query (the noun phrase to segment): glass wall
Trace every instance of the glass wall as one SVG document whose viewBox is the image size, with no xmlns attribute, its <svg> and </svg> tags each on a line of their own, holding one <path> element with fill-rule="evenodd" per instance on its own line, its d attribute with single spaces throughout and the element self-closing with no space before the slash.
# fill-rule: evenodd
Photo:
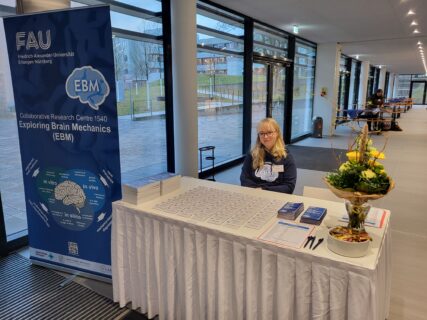
<svg viewBox="0 0 427 320">
<path fill-rule="evenodd" d="M 254 62 L 252 70 L 252 113 L 251 134 L 251 138 L 252 146 L 255 142 L 257 137 L 257 126 L 258 122 L 267 116 L 267 101 L 268 89 L 267 85 L 268 81 L 268 64 L 260 62 L 258 63 Z"/>
<path fill-rule="evenodd" d="M 338 109 L 341 110 L 347 110 L 348 106 L 348 98 L 349 92 L 347 86 L 347 82 L 350 76 L 350 72 L 348 62 L 351 59 L 343 55 L 341 55 L 340 62 L 339 82 L 338 99 L 337 98 L 338 103 Z"/>
<path fill-rule="evenodd" d="M 252 144 L 255 138 L 256 126 L 259 120 L 267 116 L 275 119 L 279 125 L 282 132 L 284 128 L 286 72 L 286 64 L 288 57 L 288 36 L 283 32 L 255 22 L 253 36 L 254 56 L 255 62 L 253 67 L 252 120 Z M 265 77 L 261 77 L 257 70 L 260 63 L 265 67 Z M 265 100 L 259 100 L 258 96 L 265 96 Z"/>
<path fill-rule="evenodd" d="M 219 164 L 242 156 L 243 130 L 243 45 L 244 27 L 242 18 L 209 5 L 199 2 L 197 12 L 197 70 L 198 124 L 199 147 L 210 146 L 215 146 L 215 163 Z M 211 165 L 206 160 L 203 166 Z"/>
<path fill-rule="evenodd" d="M 144 2 L 127 0 L 116 3 L 112 6 L 111 19 L 113 30 L 113 44 L 117 93 L 117 104 L 119 120 L 120 151 L 122 175 L 122 180 L 126 181 L 167 171 L 167 161 L 166 142 L 164 76 L 161 6 L 161 1 L 150 1 Z M 122 10 L 121 3 L 126 4 L 126 10 Z M 144 9 L 144 15 L 141 15 L 141 9 Z"/>
<path fill-rule="evenodd" d="M 349 103 L 348 108 L 350 110 L 359 108 L 358 107 L 358 96 L 359 92 L 360 78 L 361 62 L 354 59 L 352 59 L 351 66 L 350 87 Z"/>
<path fill-rule="evenodd" d="M 295 46 L 294 73 L 293 99 L 292 120 L 292 130 L 291 139 L 295 139 L 311 132 L 314 92 L 315 71 L 316 51 L 316 47 L 310 43 L 299 40 L 297 40 Z"/>
<path fill-rule="evenodd" d="M 254 23 L 254 28 L 253 40 L 254 46 L 254 54 L 262 57 L 266 57 L 279 60 L 286 61 L 288 56 L 288 38 L 286 34 L 277 30 L 267 27 L 258 23 Z"/>
<path fill-rule="evenodd" d="M 394 93 L 393 97 L 409 97 L 410 86 L 411 82 L 411 75 L 398 75 L 395 80 L 394 88 Z"/>
<path fill-rule="evenodd" d="M 12 86 L 5 35 L 2 18 L 0 21 L 0 190 L 3 207 L 3 218 L 0 214 L 0 219 L 4 220 L 6 231 L 6 239 L 0 239 L 0 244 L 4 241 L 10 241 L 20 237 L 27 233 L 27 221 L 20 153 L 14 100 Z M 1 16 L 11 15 L 15 13 L 15 1 L 0 1 L 1 6 L 0 11 Z"/>
<path fill-rule="evenodd" d="M 271 109 L 272 107 L 271 115 L 279 124 L 282 134 L 284 133 L 284 121 L 285 99 L 286 72 L 286 67 L 279 65 L 272 65 L 272 91 L 272 100 Z"/>
</svg>

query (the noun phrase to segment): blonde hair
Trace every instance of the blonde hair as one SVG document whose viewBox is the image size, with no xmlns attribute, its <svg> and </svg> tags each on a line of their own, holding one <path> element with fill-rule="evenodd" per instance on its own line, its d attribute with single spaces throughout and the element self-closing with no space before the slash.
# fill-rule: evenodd
<svg viewBox="0 0 427 320">
<path fill-rule="evenodd" d="M 286 158 L 287 154 L 285 148 L 285 144 L 283 140 L 281 131 L 279 126 L 277 122 L 272 118 L 265 118 L 260 121 L 257 126 L 257 132 L 259 132 L 260 128 L 265 125 L 271 127 L 277 134 L 276 142 L 270 151 L 267 151 L 261 142 L 259 135 L 257 135 L 257 139 L 255 145 L 251 151 L 252 159 L 252 165 L 253 169 L 257 169 L 262 167 L 264 165 L 264 161 L 265 153 L 268 152 L 277 160 L 282 158 Z"/>
</svg>

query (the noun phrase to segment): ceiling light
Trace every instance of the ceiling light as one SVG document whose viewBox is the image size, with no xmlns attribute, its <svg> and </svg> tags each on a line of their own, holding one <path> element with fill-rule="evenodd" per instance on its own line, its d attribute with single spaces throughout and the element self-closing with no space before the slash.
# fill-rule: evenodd
<svg viewBox="0 0 427 320">
<path fill-rule="evenodd" d="M 413 10 L 409 10 L 407 14 L 408 15 L 415 15 L 415 12 Z"/>
<path fill-rule="evenodd" d="M 418 40 L 417 45 L 422 45 L 422 43 L 423 42 L 419 41 Z"/>
<path fill-rule="evenodd" d="M 382 67 L 382 65 L 379 65 L 379 69 L 383 68 Z"/>
<path fill-rule="evenodd" d="M 415 34 L 416 34 L 420 33 L 418 29 L 416 29 L 412 32 Z"/>
<path fill-rule="evenodd" d="M 293 33 L 295 34 L 299 34 L 299 29 L 298 25 L 294 25 L 293 28 Z"/>
<path fill-rule="evenodd" d="M 356 55 L 355 58 L 358 59 L 359 59 L 359 55 Z"/>
<path fill-rule="evenodd" d="M 417 26 L 418 24 L 415 20 L 411 22 L 410 26 Z"/>
<path fill-rule="evenodd" d="M 294 34 L 298 34 L 299 32 L 299 26 L 297 25 L 293 25 L 293 32 Z"/>
</svg>

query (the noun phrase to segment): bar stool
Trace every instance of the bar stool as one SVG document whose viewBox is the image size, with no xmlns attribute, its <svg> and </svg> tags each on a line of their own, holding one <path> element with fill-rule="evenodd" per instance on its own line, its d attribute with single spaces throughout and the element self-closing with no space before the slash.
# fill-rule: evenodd
<svg viewBox="0 0 427 320">
<path fill-rule="evenodd" d="M 205 146 L 199 148 L 200 166 L 200 173 L 202 173 L 204 171 L 203 166 L 203 159 L 212 162 L 211 169 L 212 170 L 214 170 L 215 166 L 215 154 L 214 149 L 215 151 L 215 146 Z M 209 177 L 207 180 L 216 181 L 213 173 L 210 179 Z M 209 152 L 211 153 L 206 156 L 204 156 L 204 153 L 211 151 Z"/>
</svg>

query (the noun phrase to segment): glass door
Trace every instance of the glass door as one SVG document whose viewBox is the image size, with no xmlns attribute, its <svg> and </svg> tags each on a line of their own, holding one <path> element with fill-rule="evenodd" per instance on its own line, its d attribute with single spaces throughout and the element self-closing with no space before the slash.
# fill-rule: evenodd
<svg viewBox="0 0 427 320">
<path fill-rule="evenodd" d="M 256 126 L 260 120 L 266 117 L 272 117 L 277 121 L 283 133 L 285 102 L 286 69 L 286 68 L 283 64 L 266 61 L 255 61 L 253 65 L 252 105 L 252 123 L 251 136 L 252 146 L 255 142 L 257 137 Z"/>
<path fill-rule="evenodd" d="M 417 105 L 422 105 L 426 104 L 426 93 L 427 81 L 411 81 L 410 92 L 409 96 L 413 99 L 413 103 Z"/>
<path fill-rule="evenodd" d="M 275 119 L 278 123 L 283 135 L 284 133 L 284 127 L 283 129 L 284 121 L 285 99 L 286 70 L 286 67 L 279 65 L 272 65 L 272 76 L 273 80 L 272 89 L 271 117 Z"/>
<path fill-rule="evenodd" d="M 256 141 L 257 133 L 257 129 L 256 127 L 259 121 L 267 116 L 268 85 L 268 78 L 269 68 L 268 63 L 256 62 L 253 63 L 252 74 L 252 110 L 251 141 L 253 146 Z"/>
</svg>

